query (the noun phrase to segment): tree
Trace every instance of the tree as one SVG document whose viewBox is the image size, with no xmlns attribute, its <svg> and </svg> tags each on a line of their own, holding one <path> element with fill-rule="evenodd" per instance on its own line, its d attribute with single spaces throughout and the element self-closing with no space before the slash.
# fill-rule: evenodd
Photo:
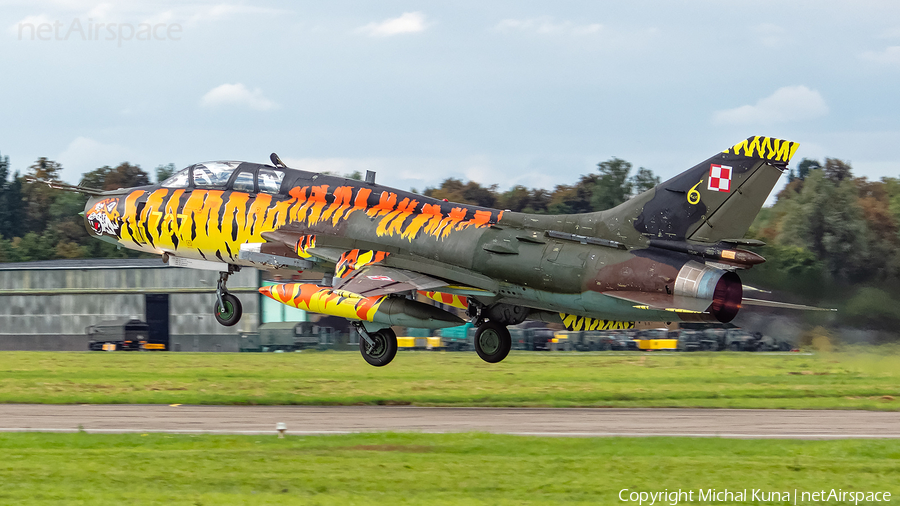
<svg viewBox="0 0 900 506">
<path fill-rule="evenodd" d="M 104 166 L 83 174 L 81 179 L 79 185 L 83 187 L 101 190 L 105 190 L 106 179 L 113 169 L 108 166 Z"/>
<path fill-rule="evenodd" d="M 836 183 L 852 177 L 852 170 L 849 164 L 838 159 L 834 158 L 826 158 L 823 170 L 826 178 Z"/>
<path fill-rule="evenodd" d="M 786 201 L 787 210 L 783 219 L 783 227 L 778 237 L 779 243 L 808 249 L 824 262 L 827 270 L 833 278 L 845 282 L 859 279 L 872 274 L 875 267 L 870 254 L 869 230 L 858 201 L 857 190 L 853 181 L 849 179 L 838 182 L 826 177 L 823 170 L 815 170 L 806 177 L 803 188 L 797 197 Z"/>
<path fill-rule="evenodd" d="M 64 192 L 57 196 L 48 209 L 48 222 L 46 230 L 54 233 L 60 242 L 82 243 L 92 240 L 85 229 L 83 219 L 79 214 L 84 210 L 88 197 L 80 193 Z M 64 255 L 65 258 L 73 258 L 69 255 Z"/>
<path fill-rule="evenodd" d="M 439 199 L 446 199 L 449 201 L 470 204 L 485 207 L 495 207 L 497 200 L 497 185 L 493 185 L 489 187 L 482 187 L 479 183 L 472 181 L 465 183 L 458 179 L 454 178 L 449 178 L 443 181 L 439 188 L 425 188 L 424 195 Z"/>
<path fill-rule="evenodd" d="M 54 161 L 50 160 L 45 157 L 40 157 L 34 164 L 29 167 L 29 175 L 37 179 L 49 181 L 60 181 L 59 174 L 62 169 L 62 165 Z"/>
<path fill-rule="evenodd" d="M 598 164 L 600 175 L 596 180 L 592 193 L 591 202 L 593 210 L 603 210 L 612 208 L 626 201 L 631 196 L 633 184 L 628 176 L 633 165 L 628 162 L 614 157 L 609 160 Z"/>
<path fill-rule="evenodd" d="M 577 184 L 572 186 L 566 185 L 557 185 L 550 196 L 550 200 L 548 204 L 548 212 L 552 214 L 561 214 L 584 213 L 593 211 L 592 199 L 598 177 L 592 174 L 583 176 Z"/>
<path fill-rule="evenodd" d="M 520 185 L 516 185 L 506 192 L 502 193 L 500 197 L 500 204 L 503 209 L 507 209 L 516 212 L 520 212 L 529 207 L 531 194 L 530 190 L 524 186 Z"/>
<path fill-rule="evenodd" d="M 109 190 L 114 190 L 120 188 L 128 188 L 140 186 L 145 186 L 150 184 L 149 175 L 137 165 L 132 165 L 127 162 L 123 162 L 114 169 L 107 175 L 104 189 Z"/>
<path fill-rule="evenodd" d="M 660 178 L 654 175 L 652 170 L 640 167 L 635 175 L 631 179 L 631 183 L 634 194 L 639 194 L 654 188 L 656 186 L 661 182 Z"/>
<path fill-rule="evenodd" d="M 0 236 L 11 236 L 13 222 L 11 221 L 10 182 L 8 181 L 9 173 L 9 157 L 0 156 Z"/>
<path fill-rule="evenodd" d="M 25 204 L 24 215 L 25 221 L 21 223 L 20 230 L 14 235 L 19 236 L 28 231 L 39 233 L 46 230 L 50 205 L 61 192 L 42 183 L 33 182 L 22 184 L 22 196 Z M 41 156 L 34 164 L 29 167 L 27 175 L 39 180 L 52 181 L 59 181 L 59 176 L 62 166 L 58 163 Z"/>
<path fill-rule="evenodd" d="M 811 171 L 822 169 L 822 165 L 817 160 L 804 158 L 799 162 L 796 170 L 796 174 L 793 168 L 789 174 L 789 182 L 793 182 L 795 180 L 805 180 Z"/>
<path fill-rule="evenodd" d="M 149 175 L 136 165 L 132 165 L 127 162 L 124 162 L 114 168 L 104 166 L 83 174 L 80 185 L 89 188 L 93 188 L 107 191 L 122 188 L 150 185 Z M 157 169 L 157 178 L 160 174 L 160 165 Z"/>
<path fill-rule="evenodd" d="M 170 177 L 176 172 L 176 168 L 173 162 L 165 165 L 162 164 L 157 166 L 155 170 L 156 180 L 157 183 L 161 183 Z"/>
</svg>

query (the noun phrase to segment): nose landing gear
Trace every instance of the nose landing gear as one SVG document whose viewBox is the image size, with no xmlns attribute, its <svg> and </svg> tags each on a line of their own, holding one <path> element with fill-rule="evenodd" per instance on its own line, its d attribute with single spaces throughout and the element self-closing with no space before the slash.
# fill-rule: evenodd
<svg viewBox="0 0 900 506">
<path fill-rule="evenodd" d="M 373 366 L 380 367 L 388 364 L 393 360 L 397 352 L 398 347 L 396 335 L 393 330 L 389 327 L 381 329 L 375 332 L 368 332 L 361 322 L 353 322 L 353 325 L 362 338 L 358 341 L 361 354 L 366 362 Z"/>
<path fill-rule="evenodd" d="M 216 301 L 214 309 L 214 315 L 218 323 L 224 326 L 233 326 L 241 319 L 242 313 L 242 305 L 239 299 L 235 296 L 227 291 L 226 285 L 229 275 L 236 271 L 234 266 L 229 266 L 228 272 L 220 272 L 220 276 L 217 284 L 216 295 Z"/>
</svg>

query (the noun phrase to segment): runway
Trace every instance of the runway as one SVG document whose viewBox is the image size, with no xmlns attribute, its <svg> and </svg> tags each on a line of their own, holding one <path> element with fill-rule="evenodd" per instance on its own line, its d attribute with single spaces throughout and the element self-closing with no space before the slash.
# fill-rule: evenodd
<svg viewBox="0 0 900 506">
<path fill-rule="evenodd" d="M 320 435 L 386 431 L 438 433 L 475 431 L 516 435 L 570 437 L 638 436 L 672 436 L 695 437 L 828 439 L 857 438 L 900 438 L 900 412 L 833 410 L 642 409 L 540 408 L 457 408 L 394 406 L 209 406 L 187 405 L 76 405 L 0 404 L 0 432 L 38 431 L 42 432 L 145 433 L 275 434 L 276 423 L 286 423 L 288 435 Z"/>
</svg>

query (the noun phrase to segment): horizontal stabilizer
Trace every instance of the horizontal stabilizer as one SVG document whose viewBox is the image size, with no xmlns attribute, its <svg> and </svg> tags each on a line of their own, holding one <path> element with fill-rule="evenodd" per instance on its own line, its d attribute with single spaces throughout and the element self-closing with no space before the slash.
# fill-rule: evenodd
<svg viewBox="0 0 900 506">
<path fill-rule="evenodd" d="M 693 312 L 698 313 L 705 312 L 709 307 L 712 301 L 694 297 L 657 293 L 634 291 L 608 291 L 602 293 L 608 296 L 633 303 L 636 307 L 645 306 L 640 308 L 645 309 L 664 310 L 676 312 Z"/>
<path fill-rule="evenodd" d="M 822 308 L 804 305 L 783 302 L 755 299 L 743 298 L 742 305 L 768 307 L 799 310 L 826 311 L 837 311 L 837 309 L 831 308 Z"/>
</svg>

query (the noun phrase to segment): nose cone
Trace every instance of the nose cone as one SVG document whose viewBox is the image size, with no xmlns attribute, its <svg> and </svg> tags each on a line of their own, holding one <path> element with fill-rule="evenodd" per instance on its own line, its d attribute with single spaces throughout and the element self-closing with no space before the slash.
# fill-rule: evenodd
<svg viewBox="0 0 900 506">
<path fill-rule="evenodd" d="M 88 200 L 83 214 L 85 221 L 85 226 L 90 234 L 104 240 L 106 240 L 116 243 L 119 237 L 121 224 L 120 201 L 120 197 L 107 197 L 105 198 L 93 197 Z"/>
</svg>

